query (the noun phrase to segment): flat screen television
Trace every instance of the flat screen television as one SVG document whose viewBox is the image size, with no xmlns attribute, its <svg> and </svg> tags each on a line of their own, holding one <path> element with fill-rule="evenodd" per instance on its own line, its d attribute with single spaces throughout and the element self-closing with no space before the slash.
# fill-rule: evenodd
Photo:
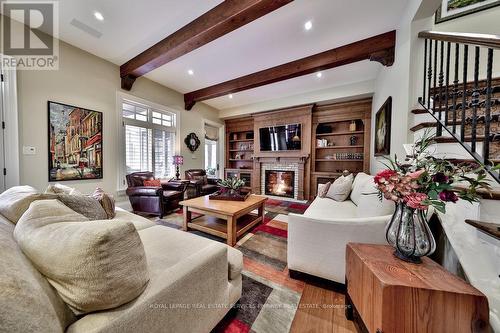
<svg viewBox="0 0 500 333">
<path fill-rule="evenodd" d="M 260 144 L 260 151 L 278 151 L 301 150 L 301 124 L 289 124 L 287 125 L 259 128 Z"/>
</svg>

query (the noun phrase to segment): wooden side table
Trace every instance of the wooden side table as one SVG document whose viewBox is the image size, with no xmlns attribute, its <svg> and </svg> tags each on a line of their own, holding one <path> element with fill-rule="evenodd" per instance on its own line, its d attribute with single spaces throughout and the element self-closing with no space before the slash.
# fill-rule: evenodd
<svg viewBox="0 0 500 333">
<path fill-rule="evenodd" d="M 350 243 L 346 247 L 346 318 L 354 320 L 358 330 L 363 332 L 404 333 L 426 333 L 492 332 L 489 322 L 489 311 L 487 298 L 477 289 L 449 272 L 429 258 L 423 258 L 423 264 L 408 263 L 394 257 L 392 246 Z"/>
</svg>

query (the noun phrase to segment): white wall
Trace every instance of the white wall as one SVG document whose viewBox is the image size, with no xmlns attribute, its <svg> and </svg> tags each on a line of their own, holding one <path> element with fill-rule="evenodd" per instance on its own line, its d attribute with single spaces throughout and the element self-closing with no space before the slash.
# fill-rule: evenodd
<svg viewBox="0 0 500 333">
<path fill-rule="evenodd" d="M 18 96 L 20 139 L 20 146 L 35 146 L 36 155 L 20 155 L 20 176 L 21 184 L 28 184 L 42 190 L 48 185 L 47 103 L 48 100 L 65 103 L 103 112 L 103 168 L 104 178 L 100 180 L 65 181 L 68 186 L 73 186 L 84 192 L 90 192 L 98 186 L 109 192 L 115 192 L 117 188 L 117 172 L 120 159 L 120 147 L 123 143 L 118 140 L 116 108 L 116 94 L 120 89 L 119 67 L 111 63 L 61 41 L 60 46 L 60 63 L 58 71 L 18 71 Z M 199 102 L 191 111 L 184 111 L 183 95 L 171 89 L 144 78 L 138 78 L 131 91 L 127 93 L 180 111 L 181 137 L 181 153 L 185 158 L 185 164 L 181 170 L 193 168 L 203 168 L 204 158 L 204 134 L 202 126 L 202 118 L 220 123 L 217 110 Z M 189 132 L 195 132 L 201 141 L 200 148 L 192 155 L 182 141 Z"/>
</svg>

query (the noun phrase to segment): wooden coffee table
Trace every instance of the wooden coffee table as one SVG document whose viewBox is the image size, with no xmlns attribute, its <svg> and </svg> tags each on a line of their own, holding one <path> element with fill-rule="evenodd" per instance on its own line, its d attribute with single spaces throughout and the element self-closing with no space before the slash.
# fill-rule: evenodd
<svg viewBox="0 0 500 333">
<path fill-rule="evenodd" d="M 229 246 L 235 246 L 237 239 L 255 225 L 264 220 L 264 204 L 267 198 L 263 196 L 251 195 L 244 201 L 210 200 L 208 195 L 179 202 L 183 207 L 184 217 L 183 230 L 187 232 L 189 228 L 194 229 L 226 239 Z M 193 212 L 203 215 L 193 218 L 192 215 Z M 259 210 L 257 214 L 251 213 L 255 209 Z"/>
</svg>

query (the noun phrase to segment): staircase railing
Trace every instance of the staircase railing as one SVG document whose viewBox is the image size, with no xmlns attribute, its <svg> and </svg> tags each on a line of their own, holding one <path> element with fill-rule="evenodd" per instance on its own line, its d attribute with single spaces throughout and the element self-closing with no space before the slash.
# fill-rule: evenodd
<svg viewBox="0 0 500 333">
<path fill-rule="evenodd" d="M 422 96 L 418 102 L 436 119 L 436 136 L 441 136 L 444 128 L 477 162 L 485 165 L 488 171 L 495 180 L 500 183 L 500 176 L 497 170 L 492 170 L 493 163 L 491 156 L 493 146 L 496 155 L 500 154 L 500 106 L 497 113 L 492 114 L 492 107 L 500 105 L 500 80 L 492 80 L 494 51 L 500 49 L 500 35 L 493 35 L 426 31 L 419 33 L 418 37 L 424 39 L 424 75 Z M 486 66 L 482 63 L 481 51 L 486 51 Z M 479 80 L 481 69 L 486 71 L 486 79 Z M 468 81 L 469 71 L 473 72 L 473 81 Z M 470 50 L 474 62 L 469 64 L 469 54 Z M 482 150 L 478 149 L 478 142 L 482 142 Z M 494 123 L 496 128 L 491 128 Z"/>
</svg>

